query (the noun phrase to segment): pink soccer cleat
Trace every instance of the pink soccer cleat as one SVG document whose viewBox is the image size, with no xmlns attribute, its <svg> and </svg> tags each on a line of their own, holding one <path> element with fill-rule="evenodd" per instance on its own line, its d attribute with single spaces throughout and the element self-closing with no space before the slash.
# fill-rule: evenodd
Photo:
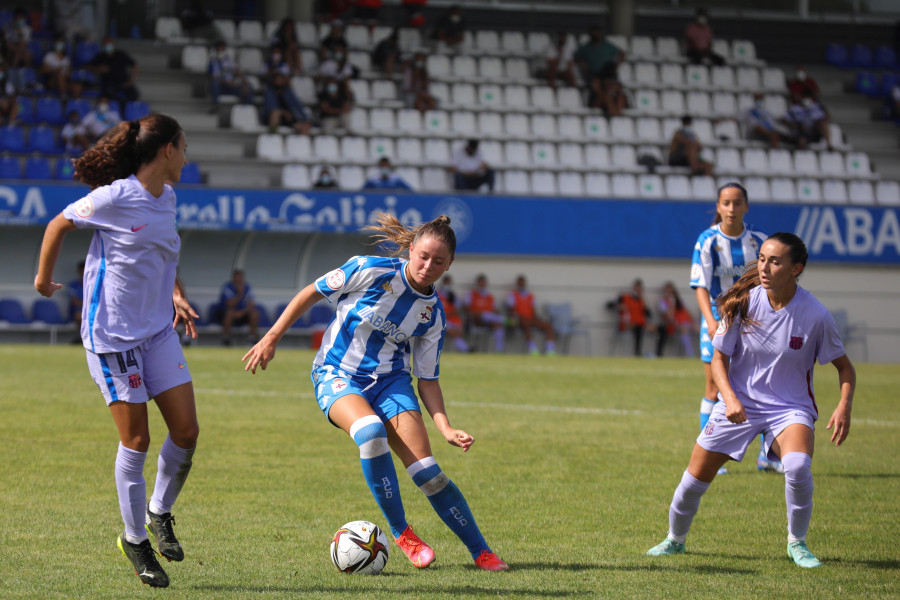
<svg viewBox="0 0 900 600">
<path fill-rule="evenodd" d="M 418 568 L 427 568 L 435 559 L 435 552 L 417 536 L 413 531 L 411 525 L 407 527 L 399 538 L 395 538 L 395 541 L 407 556 L 414 566 Z"/>
<path fill-rule="evenodd" d="M 508 564 L 499 558 L 495 553 L 485 550 L 475 559 L 476 565 L 481 569 L 491 571 L 496 571 L 509 570 Z"/>
</svg>

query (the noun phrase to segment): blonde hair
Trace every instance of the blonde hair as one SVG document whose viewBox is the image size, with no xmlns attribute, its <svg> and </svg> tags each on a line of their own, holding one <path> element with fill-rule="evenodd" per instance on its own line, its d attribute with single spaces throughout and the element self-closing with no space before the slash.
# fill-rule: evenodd
<svg viewBox="0 0 900 600">
<path fill-rule="evenodd" d="M 395 255 L 400 255 L 407 251 L 410 245 L 415 243 L 423 237 L 429 236 L 443 243 L 449 250 L 451 259 L 455 257 L 456 243 L 455 233 L 450 226 L 450 217 L 442 215 L 431 221 L 413 228 L 406 227 L 394 216 L 388 213 L 380 213 L 376 219 L 376 224 L 365 227 L 364 230 L 376 232 L 374 236 L 374 244 L 383 246 Z"/>
</svg>

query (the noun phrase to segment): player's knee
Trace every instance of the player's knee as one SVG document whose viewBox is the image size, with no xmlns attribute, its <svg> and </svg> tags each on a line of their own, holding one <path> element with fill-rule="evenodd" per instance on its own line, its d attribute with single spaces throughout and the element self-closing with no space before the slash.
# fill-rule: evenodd
<svg viewBox="0 0 900 600">
<path fill-rule="evenodd" d="M 407 471 L 413 481 L 426 496 L 431 496 L 440 492 L 450 483 L 450 479 L 441 469 L 433 457 L 429 457 L 420 460 L 407 467 Z"/>
<path fill-rule="evenodd" d="M 188 449 L 195 448 L 199 435 L 199 424 L 195 421 L 192 423 L 183 425 L 174 430 L 170 430 L 170 436 L 172 440 L 179 448 Z"/>
<path fill-rule="evenodd" d="M 808 454 L 801 452 L 791 452 L 785 454 L 782 458 L 782 463 L 784 470 L 785 479 L 788 484 L 799 483 L 807 480 L 811 475 L 811 463 L 812 457 Z"/>
<path fill-rule="evenodd" d="M 375 415 L 368 415 L 357 420 L 353 423 L 350 430 L 350 434 L 354 441 L 360 447 L 360 454 L 361 458 L 372 458 L 386 454 L 390 451 L 388 443 L 386 429 L 380 418 Z"/>
</svg>

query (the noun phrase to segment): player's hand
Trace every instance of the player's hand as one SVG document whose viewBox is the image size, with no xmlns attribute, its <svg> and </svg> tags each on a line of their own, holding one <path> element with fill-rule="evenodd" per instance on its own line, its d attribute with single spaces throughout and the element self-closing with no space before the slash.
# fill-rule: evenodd
<svg viewBox="0 0 900 600">
<path fill-rule="evenodd" d="M 197 339 L 198 335 L 196 327 L 195 321 L 199 316 L 185 297 L 178 295 L 173 295 L 173 303 L 175 312 L 175 316 L 173 324 L 173 329 L 177 327 L 180 322 L 185 324 L 185 333 L 193 339 Z"/>
<path fill-rule="evenodd" d="M 743 404 L 736 398 L 730 400 L 726 399 L 725 401 L 726 411 L 725 409 L 726 418 L 731 422 L 737 424 L 743 423 L 747 421 L 747 418 Z"/>
<path fill-rule="evenodd" d="M 711 319 L 706 321 L 709 337 L 711 341 L 718 328 L 718 323 L 715 319 Z"/>
<path fill-rule="evenodd" d="M 242 360 L 245 364 L 244 370 L 255 374 L 258 367 L 265 371 L 268 363 L 274 359 L 276 346 L 272 341 L 268 335 L 264 335 L 262 339 L 256 344 L 243 356 Z"/>
<path fill-rule="evenodd" d="M 474 438 L 463 430 L 453 429 L 451 428 L 444 432 L 443 435 L 449 444 L 462 448 L 465 453 L 468 450 L 474 442 Z"/>
<path fill-rule="evenodd" d="M 62 284 L 51 281 L 41 281 L 37 275 L 35 278 L 34 286 L 38 293 L 45 297 L 50 297 L 57 291 L 64 287 Z"/>
<path fill-rule="evenodd" d="M 834 428 L 831 437 L 831 442 L 840 447 L 849 434 L 851 417 L 850 416 L 850 407 L 845 402 L 841 402 L 835 410 L 828 423 L 826 429 L 830 429 Z"/>
</svg>

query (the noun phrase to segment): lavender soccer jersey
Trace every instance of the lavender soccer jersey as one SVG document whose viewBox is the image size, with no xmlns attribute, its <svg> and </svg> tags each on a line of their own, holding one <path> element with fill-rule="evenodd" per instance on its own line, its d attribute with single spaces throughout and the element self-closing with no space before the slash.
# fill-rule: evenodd
<svg viewBox="0 0 900 600">
<path fill-rule="evenodd" d="M 746 407 L 759 410 L 779 408 L 799 408 L 809 411 L 814 417 L 818 416 L 813 387 L 813 370 L 816 359 L 822 365 L 843 356 L 845 352 L 833 318 L 825 306 L 806 290 L 800 287 L 788 305 L 777 311 L 771 307 L 765 289 L 760 285 L 750 291 L 748 316 L 758 323 L 751 325 L 742 325 L 739 316 L 727 330 L 722 320 L 713 340 L 713 346 L 722 353 L 730 356 L 729 380 L 738 398 Z"/>
<path fill-rule="evenodd" d="M 95 230 L 85 263 L 81 335 L 86 348 L 96 353 L 119 352 L 133 348 L 140 342 L 172 326 L 173 312 L 172 299 L 180 242 L 176 229 L 175 193 L 168 184 L 159 198 L 153 197 L 133 175 L 91 191 L 88 195 L 66 207 L 62 214 L 78 227 Z"/>
</svg>

